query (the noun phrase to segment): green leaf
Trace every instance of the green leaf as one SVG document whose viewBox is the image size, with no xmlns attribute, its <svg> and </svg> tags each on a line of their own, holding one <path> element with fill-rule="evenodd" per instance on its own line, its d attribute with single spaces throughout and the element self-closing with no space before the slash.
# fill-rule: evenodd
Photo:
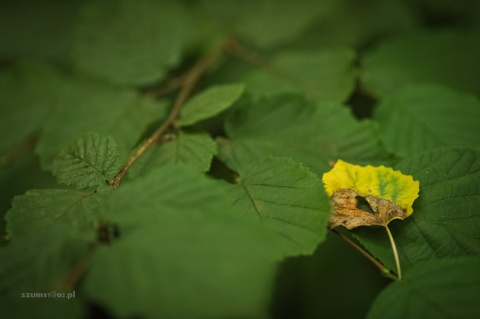
<svg viewBox="0 0 480 319">
<path fill-rule="evenodd" d="M 168 136 L 171 139 L 152 147 L 142 155 L 129 172 L 129 177 L 133 178 L 139 175 L 143 175 L 156 168 L 168 164 L 174 164 L 183 163 L 195 168 L 203 172 L 208 171 L 213 157 L 216 153 L 216 144 L 208 134 L 200 132 L 192 132 L 178 131 L 177 134 Z"/>
<path fill-rule="evenodd" d="M 187 126 L 211 117 L 230 107 L 243 93 L 244 89 L 244 84 L 226 84 L 224 85 L 219 85 L 211 87 L 201 92 L 188 101 L 182 110 L 178 124 L 180 126 Z"/>
<path fill-rule="evenodd" d="M 301 36 L 296 38 L 293 44 L 297 47 L 301 47 L 309 50 L 320 47 L 336 47 L 340 46 L 345 47 L 356 48 L 362 51 L 365 45 L 369 44 L 375 40 L 382 39 L 387 34 L 393 34 L 412 30 L 417 22 L 416 18 L 408 4 L 401 0 L 377 0 L 367 2 L 349 1 L 341 2 L 337 1 L 338 5 L 336 9 L 330 14 L 319 20 L 313 25 Z"/>
<path fill-rule="evenodd" d="M 110 180 L 118 171 L 121 165 L 117 146 L 112 137 L 95 133 L 87 133 L 69 144 L 59 155 L 55 160 L 53 172 L 60 184 L 72 185 L 79 189 L 81 189 L 104 184 Z"/>
<path fill-rule="evenodd" d="M 480 137 L 477 133 L 478 129 L 478 120 L 480 116 L 480 102 L 475 96 L 456 92 L 446 87 L 431 85 L 416 85 L 412 86 L 406 86 L 381 102 L 375 112 L 374 117 L 378 122 L 387 146 L 403 156 L 407 156 L 437 147 L 448 146 L 456 146 L 475 147 L 480 144 Z"/>
<path fill-rule="evenodd" d="M 330 209 L 328 197 L 324 191 L 322 182 L 306 168 L 288 159 L 270 158 L 250 165 L 241 170 L 237 184 L 229 186 L 234 205 L 239 212 L 257 220 L 265 227 L 276 234 L 285 256 L 292 256 L 304 254 L 312 254 L 319 243 L 325 239 Z"/>
<path fill-rule="evenodd" d="M 12 208 L 8 211 L 6 216 L 7 224 L 7 230 L 13 237 L 20 236 L 44 229 L 49 229 L 61 226 L 67 226 L 74 229 L 81 229 L 87 227 L 91 227 L 96 216 L 94 210 L 106 195 L 92 191 L 88 192 L 72 190 L 53 189 L 51 190 L 32 190 L 28 191 L 23 195 L 15 197 L 12 204 Z"/>
<path fill-rule="evenodd" d="M 0 155 L 4 155 L 16 148 L 21 147 L 22 143 L 26 143 L 27 139 L 39 130 L 49 117 L 59 100 L 59 91 L 62 92 L 64 87 L 63 78 L 51 67 L 45 64 L 34 62 L 23 61 L 11 68 L 0 74 Z"/>
<path fill-rule="evenodd" d="M 0 168 L 0 229 L 2 232 L 5 228 L 6 222 L 4 218 L 6 213 L 11 207 L 13 197 L 19 195 L 23 194 L 28 190 L 34 188 L 56 188 L 58 185 L 54 177 L 50 174 L 42 170 L 38 162 L 38 158 L 31 152 L 29 155 L 23 156 L 8 166 Z"/>
<path fill-rule="evenodd" d="M 389 95 L 408 84 L 435 83 L 447 85 L 462 91 L 470 91 L 480 95 L 480 65 L 477 60 L 480 53 L 480 43 L 478 39 L 479 35 L 474 33 L 468 34 L 457 33 L 449 31 L 435 32 L 420 32 L 394 37 L 386 40 L 373 51 L 366 55 L 363 61 L 364 70 L 362 80 L 365 86 L 375 94 L 381 96 Z"/>
<path fill-rule="evenodd" d="M 169 68 L 173 66 L 178 62 L 181 51 L 181 21 L 176 20 L 176 12 L 178 5 L 145 0 L 133 1 L 123 0 L 119 1 L 107 0 L 99 2 L 92 2 L 83 8 L 74 44 L 74 61 L 77 67 L 83 71 L 114 83 L 129 85 L 139 85 L 148 84 L 162 79 Z"/>
<path fill-rule="evenodd" d="M 14 238 L 10 244 L 0 250 L 0 254 L 2 262 L 0 265 L 0 292 L 16 292 L 28 289 L 24 292 L 51 292 L 43 289 L 64 289 L 64 282 L 62 281 L 79 257 L 85 255 L 88 248 L 87 241 L 87 237 L 83 238 L 77 234 L 74 234 L 66 228 L 58 228 L 37 232 L 32 232 L 20 238 Z"/>
<path fill-rule="evenodd" d="M 101 217 L 114 220 L 125 224 L 143 225 L 156 221 L 164 214 L 173 214 L 185 219 L 185 216 L 196 216 L 198 211 L 205 212 L 211 211 L 213 213 L 220 211 L 224 214 L 230 214 L 228 196 L 223 188 L 193 167 L 180 163 L 176 164 L 166 164 L 151 170 L 147 174 L 128 181 L 110 195 L 108 201 L 98 209 Z"/>
<path fill-rule="evenodd" d="M 100 248 L 92 258 L 90 270 L 85 279 L 85 288 L 89 298 L 106 306 L 121 318 L 137 315 L 147 318 L 222 318 L 238 316 L 245 317 L 255 317 L 266 313 L 273 276 L 273 264 L 269 258 L 269 247 L 265 242 L 265 237 L 242 219 L 235 219 L 229 216 L 213 221 L 196 221 L 185 219 L 179 220 L 170 216 L 154 227 L 149 227 L 130 233 L 128 237 L 109 248 Z"/>
<path fill-rule="evenodd" d="M 450 259 L 434 260 L 423 262 L 410 269 L 401 281 L 395 282 L 386 288 L 377 298 L 369 312 L 367 318 L 371 319 L 388 317 L 393 319 L 440 318 L 476 318 L 480 312 L 480 306 L 478 299 L 480 292 L 480 258 L 461 258 L 459 259 Z"/>
<path fill-rule="evenodd" d="M 38 143 L 36 151 L 40 155 L 42 166 L 47 169 L 51 169 L 54 160 L 61 150 L 80 135 L 90 131 L 101 133 L 110 134 L 118 144 L 121 160 L 125 159 L 142 134 L 150 123 L 165 116 L 167 112 L 168 103 L 155 101 L 138 97 L 136 93 L 130 90 L 120 89 L 105 85 L 101 83 L 77 79 L 69 79 L 69 89 L 65 97 L 61 100 L 63 108 L 50 115 L 49 119 L 44 125 L 43 133 Z"/>
<path fill-rule="evenodd" d="M 230 140 L 219 139 L 219 157 L 233 169 L 238 170 L 248 163 L 271 156 L 284 157 L 290 157 L 295 161 L 302 163 L 319 176 L 330 169 L 329 162 L 341 158 L 347 161 L 360 164 L 383 164 L 391 162 L 392 158 L 382 145 L 375 125 L 369 121 L 357 121 L 351 114 L 348 109 L 340 105 L 320 104 L 313 104 L 298 96 L 282 95 L 273 97 L 260 99 L 254 102 L 248 101 L 238 107 L 238 111 L 226 121 L 226 131 Z"/>
<path fill-rule="evenodd" d="M 4 58 L 33 57 L 59 60 L 64 60 L 71 45 L 73 32 L 78 8 L 78 1 L 59 2 L 54 0 L 36 1 L 29 0 L 23 1 L 5 0 L 0 2 L 0 37 L 2 40 L 0 43 L 0 56 Z M 24 9 L 28 6 L 28 10 Z"/>
<path fill-rule="evenodd" d="M 478 256 L 480 252 L 480 230 L 478 226 L 480 222 L 480 214 L 478 210 L 480 203 L 480 192 L 478 186 L 480 182 L 480 154 L 478 150 L 454 148 L 455 149 L 440 149 L 429 151 L 409 158 L 399 163 L 395 168 L 406 174 L 412 174 L 414 179 L 420 181 L 420 195 L 413 205 L 413 215 L 402 221 L 395 221 L 389 224 L 399 252 L 402 269 L 407 269 L 421 261 L 467 256 Z M 353 232 L 373 255 L 380 259 L 388 268 L 395 269 L 392 252 L 384 229 L 359 229 Z"/>
<path fill-rule="evenodd" d="M 326 49 L 315 51 L 302 52 L 290 51 L 284 51 L 275 56 L 272 61 L 273 69 L 269 71 L 256 70 L 245 76 L 245 80 L 247 84 L 247 91 L 257 95 L 271 95 L 281 93 L 302 93 L 318 101 L 325 102 L 344 102 L 352 92 L 354 87 L 356 73 L 352 63 L 356 55 L 351 49 L 339 48 L 337 49 Z"/>
<path fill-rule="evenodd" d="M 85 279 L 85 288 L 89 298 L 106 306 L 119 316 L 124 317 L 139 315 L 149 318 L 214 318 L 239 316 L 256 317 L 266 311 L 273 275 L 273 263 L 280 255 L 271 234 L 259 225 L 234 213 L 228 202 L 226 190 L 217 183 L 190 167 L 183 165 L 167 165 L 150 172 L 146 176 L 127 182 L 112 195 L 102 210 L 102 217 L 119 225 L 121 237 L 109 247 L 98 249 L 92 259 L 91 268 Z"/>
<path fill-rule="evenodd" d="M 314 22 L 330 13 L 335 6 L 337 2 L 333 1 L 324 1 L 320 4 L 313 0 L 303 0 L 301 4 L 294 5 L 288 0 L 280 0 L 233 1 L 219 0 L 221 1 L 202 1 L 206 7 L 211 10 L 210 15 L 211 19 L 219 20 L 223 29 L 232 29 L 238 34 L 258 46 L 267 48 L 277 46 L 288 42 L 294 39 L 303 32 Z"/>
<path fill-rule="evenodd" d="M 43 298 L 33 299 L 26 293 L 37 293 L 48 294 L 54 292 L 69 294 L 74 291 L 65 280 L 70 271 L 78 261 L 87 254 L 89 235 L 73 235 L 70 230 L 57 228 L 42 232 L 32 232 L 24 237 L 15 239 L 6 247 L 0 249 L 0 295 L 1 293 L 0 304 L 4 317 L 8 314 L 10 318 L 18 318 L 31 317 L 33 306 L 35 310 L 35 315 L 41 318 L 51 316 L 65 316 L 73 318 L 82 318 L 83 310 L 85 306 L 80 298 L 70 299 Z M 75 297 L 80 297 L 78 290 Z"/>
</svg>

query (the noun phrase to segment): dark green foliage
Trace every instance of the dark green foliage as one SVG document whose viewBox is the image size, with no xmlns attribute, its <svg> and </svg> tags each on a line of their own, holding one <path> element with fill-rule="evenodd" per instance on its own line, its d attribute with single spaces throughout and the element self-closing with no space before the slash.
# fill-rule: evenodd
<svg viewBox="0 0 480 319">
<path fill-rule="evenodd" d="M 61 4 L 55 1 L 7 0 L 0 2 L 0 274 L 0 318 L 158 318 L 203 319 L 244 318 L 479 318 L 480 256 L 480 76 L 480 5 L 474 0 L 334 0 L 330 1 L 132 0 L 73 1 Z M 327 227 L 332 208 L 321 179 L 338 159 L 361 165 L 386 165 L 420 181 L 420 194 L 409 217 L 389 224 L 398 248 L 403 273 L 402 280 L 387 279 Z M 392 249 L 384 228 L 363 227 L 350 231 L 339 229 L 395 275 L 396 269 Z"/>
<path fill-rule="evenodd" d="M 480 258 L 476 258 L 443 259 L 439 261 L 431 261 L 420 263 L 407 272 L 403 281 L 394 283 L 382 292 L 374 303 L 367 318 L 384 318 L 386 313 L 391 318 L 476 318 L 480 310 L 480 306 L 478 302 L 478 295 L 480 291 L 480 278 L 477 274 L 480 266 Z"/>
</svg>

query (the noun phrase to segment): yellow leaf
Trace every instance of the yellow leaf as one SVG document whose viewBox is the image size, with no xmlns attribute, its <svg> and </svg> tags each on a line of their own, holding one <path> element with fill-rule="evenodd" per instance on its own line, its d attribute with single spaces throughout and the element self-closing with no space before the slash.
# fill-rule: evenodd
<svg viewBox="0 0 480 319">
<path fill-rule="evenodd" d="M 419 189 L 419 181 L 414 181 L 413 177 L 383 166 L 376 167 L 370 166 L 363 167 L 338 160 L 332 170 L 323 175 L 323 181 L 327 192 L 330 197 L 334 213 L 330 220 L 330 229 L 342 225 L 349 229 L 360 226 L 380 225 L 384 226 L 394 219 L 403 219 L 413 213 L 412 203 L 418 197 Z M 373 212 L 368 212 L 359 206 L 362 197 L 367 202 Z"/>
</svg>

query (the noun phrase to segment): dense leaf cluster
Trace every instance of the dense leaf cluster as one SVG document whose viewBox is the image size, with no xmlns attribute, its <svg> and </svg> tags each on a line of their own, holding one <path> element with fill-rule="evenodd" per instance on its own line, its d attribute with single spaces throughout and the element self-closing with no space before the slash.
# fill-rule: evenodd
<svg viewBox="0 0 480 319">
<path fill-rule="evenodd" d="M 151 0 L 53 1 L 8 1 L 0 2 L 0 225 L 4 234 L 0 251 L 0 318 L 89 318 L 101 314 L 114 318 L 314 318 L 324 316 L 383 318 L 472 318 L 480 316 L 480 186 L 480 40 L 480 6 L 476 1 L 390 0 L 270 1 L 197 0 L 171 1 Z M 320 177 L 339 159 L 360 165 L 387 165 L 420 181 L 420 194 L 408 219 L 391 223 L 405 276 L 403 280 L 385 283 L 348 249 L 340 248 L 326 229 L 332 209 Z M 393 254 L 383 229 L 363 228 L 344 232 L 388 268 L 395 269 Z M 25 293 L 75 293 L 75 298 L 24 298 Z M 119 186 L 113 182 L 123 166 L 126 172 Z M 131 168 L 126 164 L 149 145 Z M 215 57 L 204 70 L 201 57 Z M 165 129 L 153 140 L 158 127 Z"/>
</svg>

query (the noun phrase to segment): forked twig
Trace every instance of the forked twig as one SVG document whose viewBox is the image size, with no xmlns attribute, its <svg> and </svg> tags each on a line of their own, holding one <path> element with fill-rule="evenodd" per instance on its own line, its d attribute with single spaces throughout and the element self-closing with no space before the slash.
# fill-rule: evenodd
<svg viewBox="0 0 480 319">
<path fill-rule="evenodd" d="M 214 50 L 200 59 L 187 73 L 182 79 L 182 87 L 176 100 L 166 119 L 155 131 L 137 150 L 124 166 L 110 182 L 110 186 L 117 187 L 120 185 L 122 179 L 134 163 L 153 145 L 160 140 L 165 131 L 172 125 L 173 125 L 180 113 L 181 109 L 192 92 L 201 75 L 219 58 L 224 47 L 222 46 Z"/>
</svg>

